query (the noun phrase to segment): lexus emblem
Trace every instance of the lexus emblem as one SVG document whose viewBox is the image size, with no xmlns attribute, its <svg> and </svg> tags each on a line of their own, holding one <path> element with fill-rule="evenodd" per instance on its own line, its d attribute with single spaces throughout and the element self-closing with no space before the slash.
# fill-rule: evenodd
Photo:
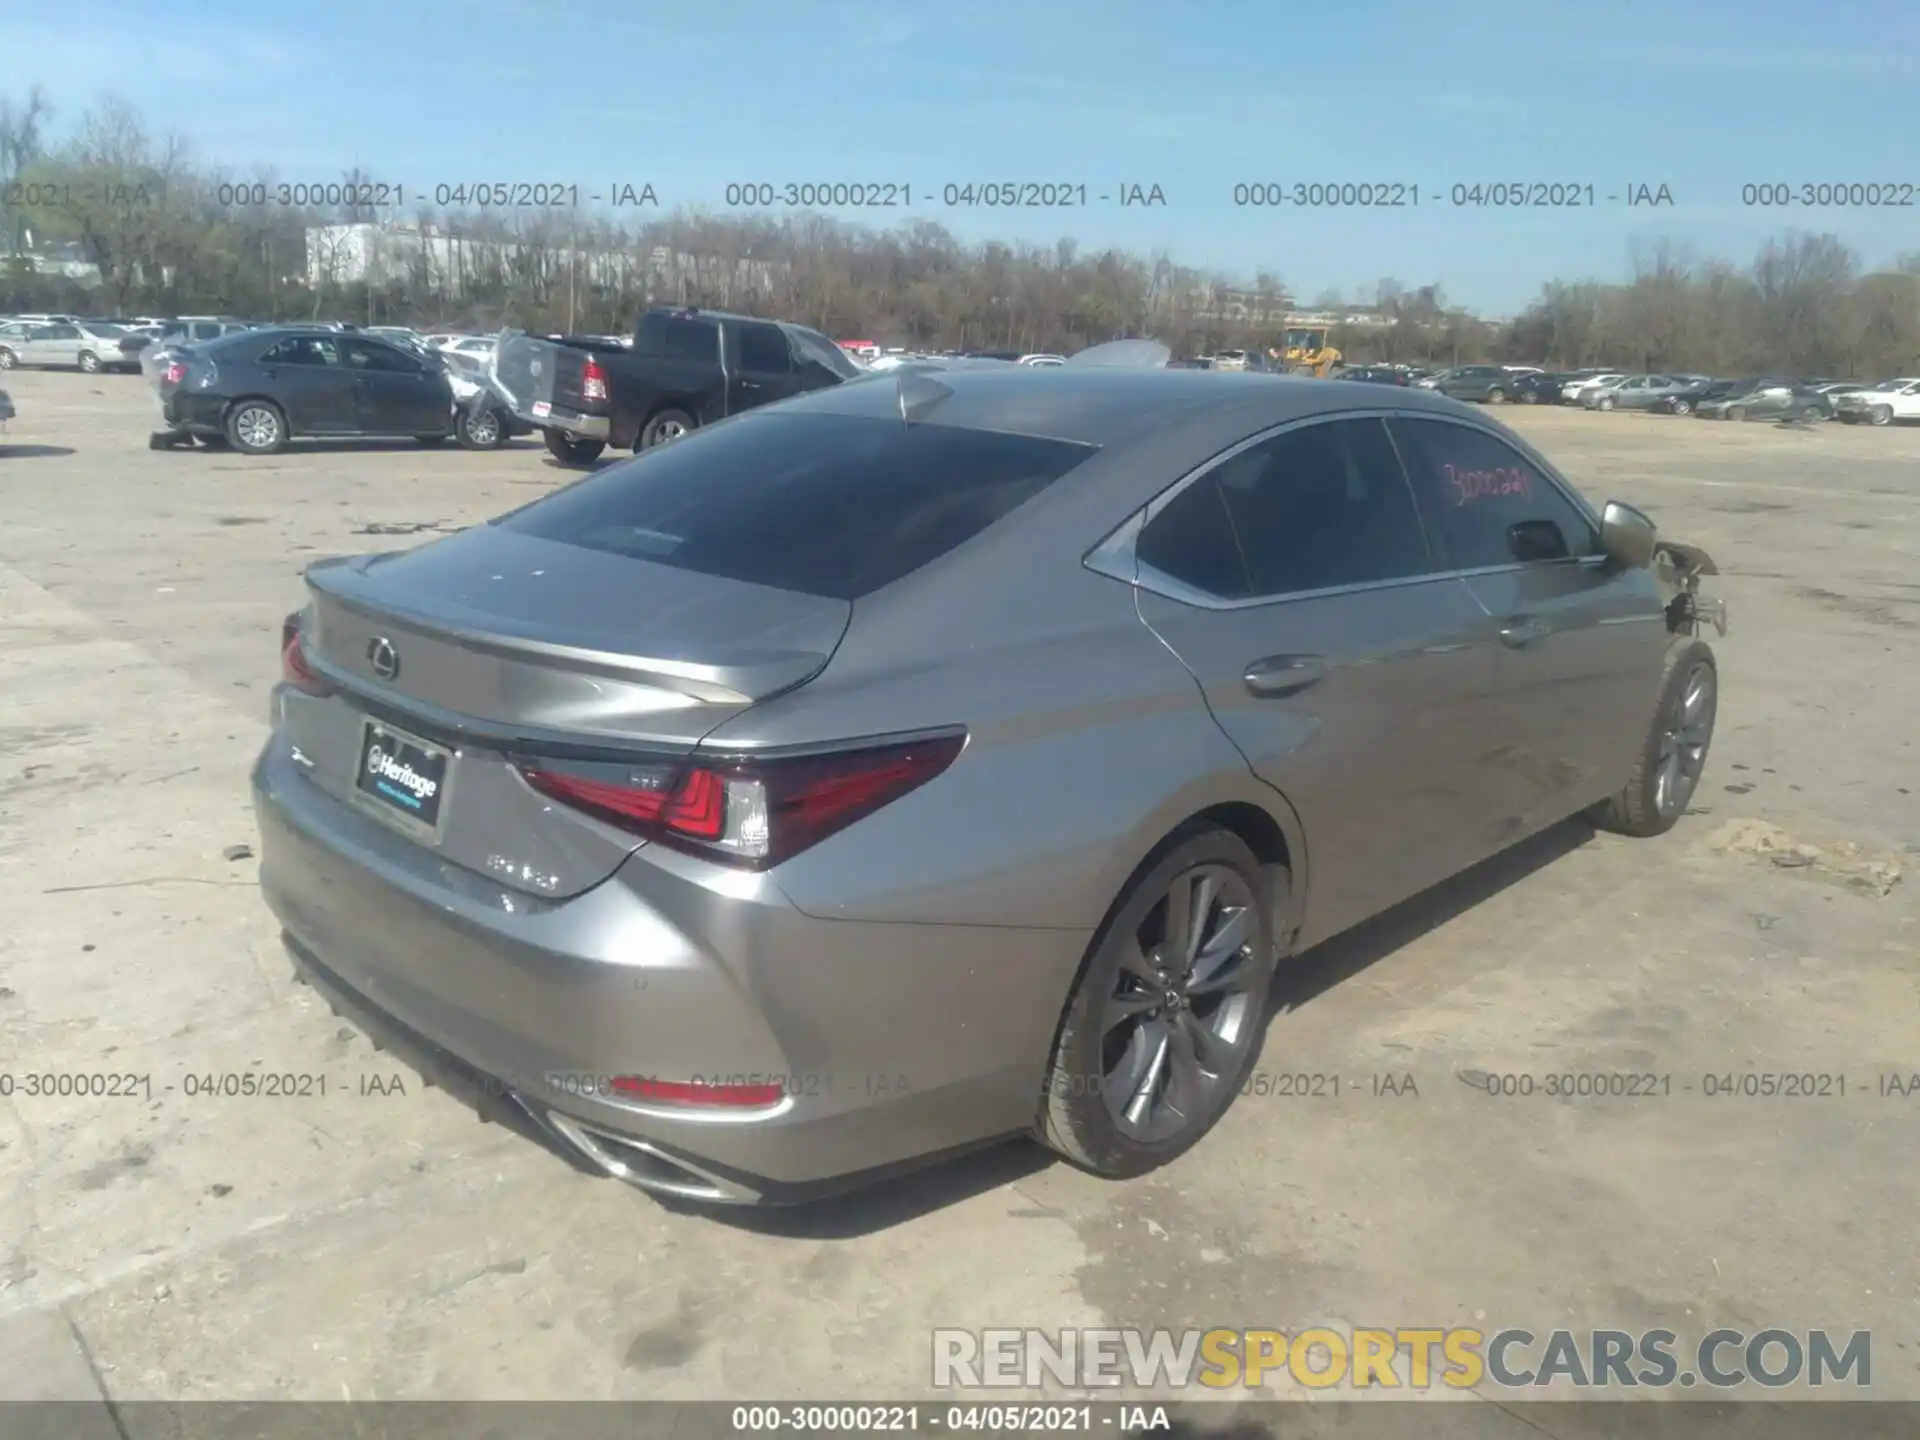
<svg viewBox="0 0 1920 1440">
<path fill-rule="evenodd" d="M 400 672 L 400 660 L 396 649 L 391 640 L 383 635 L 370 641 L 367 648 L 367 659 L 375 675 L 386 681 L 394 681 Z"/>
</svg>

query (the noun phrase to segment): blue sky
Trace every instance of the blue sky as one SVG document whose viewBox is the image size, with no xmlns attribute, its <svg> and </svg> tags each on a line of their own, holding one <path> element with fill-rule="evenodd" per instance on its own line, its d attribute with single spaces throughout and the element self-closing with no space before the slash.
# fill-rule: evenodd
<svg viewBox="0 0 1920 1440">
<path fill-rule="evenodd" d="M 255 0 L 243 6 L 100 0 L 0 3 L 0 95 L 45 82 L 64 120 L 111 92 L 187 139 L 199 157 L 245 170 L 266 161 L 286 179 L 334 179 L 352 164 L 417 190 L 465 181 L 651 182 L 664 205 L 721 207 L 728 182 L 901 181 L 928 195 L 913 211 L 962 235 L 1122 246 L 1245 277 L 1267 268 L 1308 301 L 1329 288 L 1365 300 L 1380 277 L 1443 285 L 1451 298 L 1496 314 L 1518 311 L 1551 276 L 1624 277 L 1636 247 L 1664 239 L 1745 264 L 1770 233 L 1832 230 L 1876 262 L 1920 246 L 1920 204 L 1906 210 L 1757 210 L 1741 204 L 1745 182 L 1920 182 L 1920 0 L 1664 0 L 1282 2 L 1103 0 L 707 0 L 699 5 L 562 3 L 558 0 Z M 1162 187 L 1165 207 L 1023 211 L 946 209 L 943 185 L 1003 180 Z M 1236 208 L 1235 183 L 1404 181 L 1421 185 L 1420 208 L 1369 212 Z M 1455 185 L 1502 180 L 1594 185 L 1598 209 L 1540 212 L 1460 210 L 1428 198 Z M 1632 185 L 1669 186 L 1674 206 L 1630 209 L 1604 199 Z"/>
</svg>

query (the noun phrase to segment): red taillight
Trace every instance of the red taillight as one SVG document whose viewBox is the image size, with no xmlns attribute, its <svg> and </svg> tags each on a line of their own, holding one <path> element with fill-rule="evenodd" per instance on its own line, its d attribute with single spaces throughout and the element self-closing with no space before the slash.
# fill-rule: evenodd
<svg viewBox="0 0 1920 1440">
<path fill-rule="evenodd" d="M 754 1108 L 773 1106 L 785 1097 L 785 1088 L 779 1083 L 719 1083 L 696 1079 L 690 1082 L 665 1081 L 636 1076 L 614 1076 L 608 1086 L 614 1093 L 630 1099 L 673 1105 Z"/>
<path fill-rule="evenodd" d="M 300 629 L 300 615 L 296 613 L 287 617 L 283 623 L 281 647 L 282 677 L 284 682 L 308 694 L 321 695 L 327 693 L 328 686 L 309 666 L 303 650 Z"/>
<path fill-rule="evenodd" d="M 723 862 L 760 870 L 776 865 L 921 786 L 947 769 L 964 749 L 965 734 L 797 757 L 730 757 L 688 761 L 675 772 L 666 767 L 632 770 L 619 779 L 534 763 L 517 766 L 527 783 L 542 794 L 633 832 L 674 844 Z"/>
<path fill-rule="evenodd" d="M 582 387 L 583 399 L 591 401 L 605 401 L 608 397 L 608 392 L 606 372 L 595 357 L 590 355 L 586 358 L 582 374 Z"/>
<path fill-rule="evenodd" d="M 177 360 L 169 363 L 163 377 L 163 383 L 176 386 L 184 380 L 186 373 L 186 366 Z"/>
<path fill-rule="evenodd" d="M 685 772 L 675 785 L 664 784 L 672 772 L 663 769 L 649 775 L 636 770 L 629 781 L 601 779 L 575 773 L 520 766 L 520 773 L 535 790 L 627 828 L 660 826 L 694 839 L 718 839 L 724 803 L 718 780 L 711 772 L 696 769 Z"/>
</svg>

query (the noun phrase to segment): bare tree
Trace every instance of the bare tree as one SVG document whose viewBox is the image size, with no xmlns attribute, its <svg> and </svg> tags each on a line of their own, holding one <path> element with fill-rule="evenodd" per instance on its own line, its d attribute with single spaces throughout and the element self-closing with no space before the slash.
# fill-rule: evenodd
<svg viewBox="0 0 1920 1440">
<path fill-rule="evenodd" d="M 16 254 L 25 248 L 27 205 L 12 198 L 15 186 L 41 156 L 44 130 L 52 115 L 52 109 L 42 86 L 34 85 L 24 103 L 18 104 L 8 99 L 0 99 L 0 237 L 4 237 L 7 254 Z"/>
</svg>

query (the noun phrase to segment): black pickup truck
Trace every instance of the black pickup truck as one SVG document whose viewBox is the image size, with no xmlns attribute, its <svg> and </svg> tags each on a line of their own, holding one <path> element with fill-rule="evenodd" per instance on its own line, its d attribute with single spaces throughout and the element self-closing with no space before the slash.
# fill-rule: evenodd
<svg viewBox="0 0 1920 1440">
<path fill-rule="evenodd" d="M 717 311 L 654 307 L 640 317 L 631 345 L 613 344 L 600 337 L 539 338 L 510 330 L 501 334 L 489 372 L 519 418 L 543 432 L 549 450 L 566 464 L 591 464 L 608 445 L 639 451 L 744 410 L 858 377 L 862 373 L 830 339 L 807 327 Z"/>
</svg>

